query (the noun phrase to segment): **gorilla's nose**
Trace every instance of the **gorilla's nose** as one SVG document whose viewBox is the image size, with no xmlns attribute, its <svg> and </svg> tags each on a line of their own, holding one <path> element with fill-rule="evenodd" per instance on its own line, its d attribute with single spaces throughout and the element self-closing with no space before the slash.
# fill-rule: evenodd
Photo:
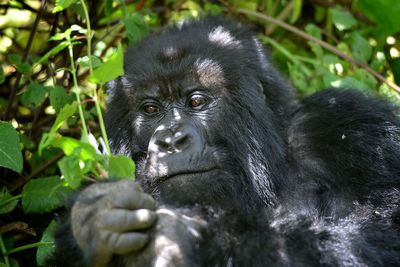
<svg viewBox="0 0 400 267">
<path fill-rule="evenodd" d="M 154 141 L 155 145 L 158 147 L 158 151 L 161 152 L 173 153 L 182 151 L 186 148 L 190 146 L 191 140 L 191 134 L 187 132 L 183 133 L 182 132 L 178 132 L 174 134 L 172 134 L 169 132 L 162 132 L 164 133 L 160 133 L 158 137 Z"/>
<path fill-rule="evenodd" d="M 150 141 L 148 152 L 150 156 L 162 157 L 175 154 L 179 154 L 186 157 L 194 156 L 203 149 L 204 144 L 203 139 L 200 133 L 196 131 L 195 127 L 189 124 L 184 124 L 176 127 L 166 128 L 162 127 L 156 130 Z"/>
</svg>

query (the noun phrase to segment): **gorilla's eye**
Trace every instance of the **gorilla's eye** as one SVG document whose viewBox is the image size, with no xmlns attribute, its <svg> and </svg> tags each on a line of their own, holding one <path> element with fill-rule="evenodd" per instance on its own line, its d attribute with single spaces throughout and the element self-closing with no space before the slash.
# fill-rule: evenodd
<svg viewBox="0 0 400 267">
<path fill-rule="evenodd" d="M 192 108 L 198 108 L 204 105 L 207 101 L 207 100 L 204 96 L 200 95 L 194 95 L 190 97 L 189 102 L 189 106 Z"/>
<path fill-rule="evenodd" d="M 157 106 L 152 104 L 147 104 L 149 105 L 145 105 L 143 108 L 144 112 L 150 114 L 154 113 L 158 113 L 160 110 L 161 109 Z"/>
</svg>

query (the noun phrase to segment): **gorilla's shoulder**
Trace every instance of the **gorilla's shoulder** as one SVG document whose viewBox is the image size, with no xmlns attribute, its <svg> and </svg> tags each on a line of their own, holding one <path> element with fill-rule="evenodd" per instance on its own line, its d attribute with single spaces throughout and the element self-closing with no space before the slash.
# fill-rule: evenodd
<svg viewBox="0 0 400 267">
<path fill-rule="evenodd" d="M 318 178 L 342 191 L 347 190 L 353 191 L 354 197 L 370 194 L 371 190 L 400 186 L 400 166 L 396 163 L 400 157 L 400 130 L 399 109 L 393 104 L 385 100 L 369 96 L 359 91 L 342 89 L 326 89 L 304 99 L 297 111 L 291 119 L 288 129 L 288 137 L 289 149 L 292 153 L 292 159 L 297 165 L 312 171 Z M 324 171 L 317 171 L 323 167 Z"/>
</svg>

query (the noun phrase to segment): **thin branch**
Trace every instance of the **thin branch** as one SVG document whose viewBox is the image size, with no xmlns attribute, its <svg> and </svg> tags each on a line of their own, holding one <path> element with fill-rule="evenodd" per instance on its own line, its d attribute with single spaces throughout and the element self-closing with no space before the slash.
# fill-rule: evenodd
<svg viewBox="0 0 400 267">
<path fill-rule="evenodd" d="M 256 12 L 244 9 L 236 9 L 239 13 L 255 17 L 269 22 L 277 25 L 305 39 L 316 43 L 327 50 L 331 52 L 344 59 L 350 63 L 364 69 L 380 81 L 386 84 L 391 88 L 399 93 L 400 93 L 400 87 L 396 84 L 389 81 L 379 73 L 374 70 L 366 64 L 358 61 L 349 56 L 341 51 L 335 47 L 301 30 L 273 17 Z"/>
<path fill-rule="evenodd" d="M 20 188 L 27 182 L 31 179 L 33 178 L 43 171 L 56 162 L 64 156 L 64 154 L 65 153 L 61 152 L 49 160 L 44 163 L 44 164 L 27 176 L 22 178 L 18 180 L 16 185 L 13 186 L 10 191 L 12 193 L 19 189 Z"/>
</svg>

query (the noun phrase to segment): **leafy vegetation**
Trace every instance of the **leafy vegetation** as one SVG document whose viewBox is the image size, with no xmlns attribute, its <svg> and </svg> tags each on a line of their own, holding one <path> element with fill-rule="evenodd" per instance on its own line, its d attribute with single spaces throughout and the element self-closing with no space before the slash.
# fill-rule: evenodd
<svg viewBox="0 0 400 267">
<path fill-rule="evenodd" d="M 279 67 L 290 78 L 302 97 L 327 87 L 352 87 L 369 94 L 384 96 L 400 104 L 400 65 L 400 2 L 383 0 L 335 0 L 331 1 L 313 0 L 273 0 L 181 1 L 121 0 L 87 1 L 82 0 L 28 1 L 9 0 L 0 3 L 0 60 L 1 64 L 0 71 L 0 208 L 1 220 L 0 247 L 1 251 L 0 266 L 43 266 L 53 247 L 51 234 L 56 224 L 55 219 L 63 208 L 64 200 L 84 183 L 107 179 L 134 178 L 135 165 L 128 157 L 111 155 L 101 113 L 106 106 L 104 84 L 122 74 L 123 52 L 128 45 L 133 44 L 148 34 L 158 30 L 160 26 L 189 17 L 222 14 L 233 16 L 251 24 L 263 42 L 272 48 L 272 57 Z"/>
</svg>

